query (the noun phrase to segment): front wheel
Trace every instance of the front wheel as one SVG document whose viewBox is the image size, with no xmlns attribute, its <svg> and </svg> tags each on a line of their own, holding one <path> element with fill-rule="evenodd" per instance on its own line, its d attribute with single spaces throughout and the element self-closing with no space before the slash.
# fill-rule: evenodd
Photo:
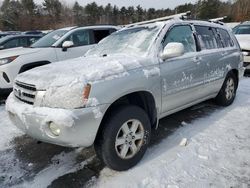
<svg viewBox="0 0 250 188">
<path fill-rule="evenodd" d="M 231 72 L 229 72 L 227 76 L 219 93 L 215 99 L 216 103 L 222 106 L 228 106 L 232 104 L 234 100 L 236 95 L 237 85 L 238 83 L 235 75 Z"/>
<path fill-rule="evenodd" d="M 144 110 L 139 107 L 131 105 L 121 107 L 114 111 L 106 122 L 102 131 L 97 140 L 95 144 L 95 149 L 97 154 L 109 168 L 119 171 L 127 170 L 137 164 L 141 159 L 146 151 L 150 140 L 151 132 L 151 127 L 150 122 L 148 116 Z"/>
</svg>

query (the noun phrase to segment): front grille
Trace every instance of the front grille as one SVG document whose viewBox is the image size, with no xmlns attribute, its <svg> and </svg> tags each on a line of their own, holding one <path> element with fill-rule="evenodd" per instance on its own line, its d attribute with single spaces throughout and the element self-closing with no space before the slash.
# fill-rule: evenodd
<svg viewBox="0 0 250 188">
<path fill-rule="evenodd" d="M 34 85 L 28 84 L 22 82 L 16 81 L 13 88 L 14 94 L 16 98 L 25 103 L 33 105 L 35 101 L 36 91 L 36 87 Z"/>
</svg>

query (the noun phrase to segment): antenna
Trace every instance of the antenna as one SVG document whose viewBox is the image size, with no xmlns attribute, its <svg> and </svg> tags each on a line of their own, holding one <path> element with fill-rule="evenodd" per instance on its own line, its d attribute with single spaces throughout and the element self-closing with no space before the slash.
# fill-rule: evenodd
<svg viewBox="0 0 250 188">
<path fill-rule="evenodd" d="M 133 26 L 146 24 L 162 21 L 166 21 L 172 19 L 183 19 L 187 17 L 191 14 L 191 11 L 187 11 L 187 12 L 177 14 L 169 16 L 158 18 L 146 21 L 139 22 L 126 25 L 123 26 L 126 27 L 131 27 Z"/>
</svg>

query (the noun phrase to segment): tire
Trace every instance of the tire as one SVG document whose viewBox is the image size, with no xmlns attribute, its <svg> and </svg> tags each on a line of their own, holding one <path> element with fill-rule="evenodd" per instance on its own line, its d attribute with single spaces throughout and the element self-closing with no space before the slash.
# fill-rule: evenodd
<svg viewBox="0 0 250 188">
<path fill-rule="evenodd" d="M 215 99 L 216 103 L 219 105 L 224 106 L 228 106 L 232 104 L 235 98 L 237 89 L 238 82 L 235 75 L 231 72 L 229 72 L 225 79 L 225 80 L 220 91 Z"/>
<path fill-rule="evenodd" d="M 95 149 L 98 157 L 110 168 L 117 171 L 122 171 L 127 170 L 136 165 L 142 158 L 147 149 L 149 142 L 150 142 L 151 130 L 150 120 L 149 120 L 148 116 L 144 110 L 137 106 L 130 105 L 126 105 L 119 108 L 115 110 L 107 120 L 104 125 L 102 130 L 95 143 Z M 136 131 L 132 131 L 134 127 Z"/>
</svg>

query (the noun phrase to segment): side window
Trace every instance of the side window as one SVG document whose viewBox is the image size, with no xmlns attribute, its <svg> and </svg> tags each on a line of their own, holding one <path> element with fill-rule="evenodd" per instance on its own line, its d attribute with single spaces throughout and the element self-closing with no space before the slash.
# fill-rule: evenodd
<svg viewBox="0 0 250 188">
<path fill-rule="evenodd" d="M 93 30 L 94 39 L 94 43 L 98 43 L 100 41 L 104 38 L 108 36 L 109 34 L 110 36 L 111 31 L 108 29 L 104 29 L 100 30 Z"/>
<path fill-rule="evenodd" d="M 197 26 L 196 24 L 195 28 L 200 42 L 201 48 L 202 50 L 207 49 L 214 49 L 219 48 L 216 38 L 215 33 L 214 35 L 213 29 L 212 27 L 202 26 Z"/>
<path fill-rule="evenodd" d="M 82 46 L 87 45 L 91 44 L 90 43 L 90 41 L 89 30 L 79 30 L 81 31 L 76 31 L 73 33 L 63 41 L 72 41 L 74 43 L 74 47 Z"/>
<path fill-rule="evenodd" d="M 186 54 L 188 52 L 195 52 L 196 50 L 196 46 L 194 36 L 191 27 L 187 25 L 183 25 L 181 26 L 176 26 L 174 27 L 168 32 L 163 41 L 163 49 L 168 43 L 175 42 L 182 43 L 184 46 Z"/>
<path fill-rule="evenodd" d="M 28 40 L 28 46 L 29 46 L 35 42 L 40 38 L 37 37 L 29 37 Z"/>
<path fill-rule="evenodd" d="M 223 48 L 223 44 L 221 36 L 218 28 L 213 28 L 213 32 L 214 32 L 216 39 L 218 49 L 219 48 Z"/>
<path fill-rule="evenodd" d="M 219 29 L 220 33 L 220 34 L 222 41 L 224 47 L 233 47 L 234 45 L 234 43 L 227 31 L 223 29 Z"/>
<path fill-rule="evenodd" d="M 4 48 L 11 48 L 18 47 L 19 46 L 19 42 L 18 38 L 14 39 L 8 41 L 4 44 Z"/>
<path fill-rule="evenodd" d="M 19 38 L 19 46 L 21 46 L 25 47 L 29 46 L 27 42 L 27 37 L 21 37 L 23 38 Z"/>
</svg>

